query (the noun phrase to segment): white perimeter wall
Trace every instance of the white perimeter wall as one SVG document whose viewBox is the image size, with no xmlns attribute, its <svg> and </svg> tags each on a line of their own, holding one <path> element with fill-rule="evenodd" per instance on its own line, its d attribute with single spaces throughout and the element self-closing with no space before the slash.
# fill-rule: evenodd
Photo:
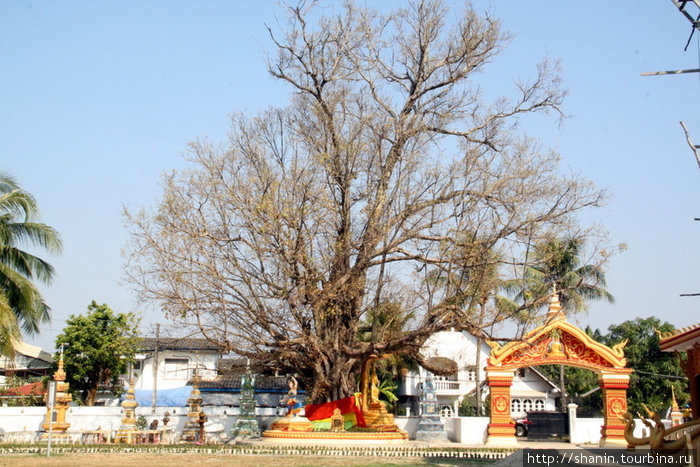
<svg viewBox="0 0 700 467">
<path fill-rule="evenodd" d="M 77 406 L 68 408 L 67 420 L 70 425 L 68 432 L 79 433 L 83 431 L 115 431 L 119 429 L 123 415 L 123 409 L 119 407 L 95 407 Z M 0 407 L 0 434 L 5 434 L 21 432 L 36 433 L 44 430 L 40 427 L 45 421 L 46 407 Z M 155 415 L 150 407 L 137 407 L 136 416 L 144 416 L 149 424 L 155 419 L 159 421 L 158 428 L 163 429 L 163 420 L 165 412 L 169 412 L 168 431 L 181 432 L 184 427 L 187 417 L 187 407 L 157 407 Z M 205 407 L 204 410 L 208 417 L 208 421 L 205 425 L 205 431 L 214 434 L 226 434 L 231 430 L 239 412 L 237 408 L 223 407 Z M 276 417 L 274 409 L 258 409 L 258 419 L 263 429 L 269 426 Z"/>
<path fill-rule="evenodd" d="M 82 431 L 109 430 L 114 431 L 119 428 L 124 413 L 121 407 L 81 407 L 69 407 L 67 420 L 71 425 L 67 432 L 78 433 Z M 37 438 L 35 434 L 41 431 L 46 411 L 45 407 L 0 407 L 0 434 L 25 433 L 27 442 Z M 442 419 L 449 440 L 461 444 L 480 446 L 485 443 L 489 417 L 454 417 Z M 204 407 L 209 420 L 204 429 L 212 436 L 228 436 L 238 415 L 238 409 L 227 407 Z M 143 415 L 149 424 L 156 418 L 159 422 L 158 428 L 163 429 L 162 420 L 166 411 L 170 413 L 168 427 L 176 433 L 181 432 L 186 421 L 187 407 L 158 407 L 155 414 L 151 413 L 151 407 L 137 407 L 136 416 Z M 576 444 L 598 444 L 600 440 L 600 432 L 603 422 L 603 418 L 577 418 L 574 424 L 572 442 Z M 409 433 L 409 438 L 414 439 L 420 417 L 395 417 L 396 425 Z M 258 409 L 258 420 L 262 429 L 266 429 L 277 416 L 273 409 Z M 641 421 L 637 420 L 635 436 L 642 437 L 645 429 Z"/>
</svg>

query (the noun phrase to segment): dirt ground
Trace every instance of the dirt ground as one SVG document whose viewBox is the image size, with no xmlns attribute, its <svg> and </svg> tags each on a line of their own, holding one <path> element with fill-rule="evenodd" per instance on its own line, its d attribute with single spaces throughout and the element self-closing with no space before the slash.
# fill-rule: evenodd
<svg viewBox="0 0 700 467">
<path fill-rule="evenodd" d="M 382 459 L 374 459 L 366 457 L 345 457 L 295 456 L 277 457 L 261 455 L 244 455 L 184 454 L 168 453 L 162 454 L 128 453 L 90 453 L 88 454 L 55 454 L 49 458 L 35 454 L 19 455 L 3 455 L 0 461 L 1 466 L 60 466 L 64 467 L 83 466 L 110 467 L 132 466 L 147 467 L 164 467 L 217 466 L 263 467 L 272 466 L 297 467 L 354 466 L 375 467 L 392 465 L 409 466 L 450 466 L 466 464 L 440 459 L 439 463 L 434 459 L 410 458 Z"/>
</svg>

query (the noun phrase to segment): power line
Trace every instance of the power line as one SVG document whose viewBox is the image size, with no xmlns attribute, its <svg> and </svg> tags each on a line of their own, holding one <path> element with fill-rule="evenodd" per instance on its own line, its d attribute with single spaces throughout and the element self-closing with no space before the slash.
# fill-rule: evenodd
<svg viewBox="0 0 700 467">
<path fill-rule="evenodd" d="M 683 379 L 687 380 L 688 379 L 686 376 L 668 375 L 656 373 L 642 371 L 638 370 L 633 370 L 637 373 L 654 376 L 659 377 L 677 379 Z"/>
</svg>

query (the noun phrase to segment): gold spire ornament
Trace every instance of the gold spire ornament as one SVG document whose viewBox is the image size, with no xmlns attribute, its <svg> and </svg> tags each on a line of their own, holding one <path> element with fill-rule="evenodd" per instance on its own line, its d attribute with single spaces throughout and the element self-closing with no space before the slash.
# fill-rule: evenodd
<svg viewBox="0 0 700 467">
<path fill-rule="evenodd" d="M 547 315 L 547 322 L 560 319 L 565 319 L 565 315 L 561 310 L 561 304 L 559 300 L 559 295 L 557 291 L 556 284 L 552 284 L 552 292 L 550 296 L 549 303 L 549 309 Z"/>
<path fill-rule="evenodd" d="M 186 422 L 181 435 L 180 443 L 193 443 L 198 442 L 202 443 L 206 440 L 200 438 L 201 433 L 199 420 L 200 421 L 201 414 L 204 414 L 201 407 L 202 399 L 199 387 L 199 385 L 201 378 L 196 368 L 194 371 L 193 384 L 193 388 L 187 400 L 187 402 L 189 409 Z"/>
<path fill-rule="evenodd" d="M 52 439 L 59 441 L 68 437 L 66 432 L 70 425 L 66 420 L 67 411 L 72 400 L 72 396 L 68 393 L 69 387 L 69 383 L 65 382 L 66 376 L 64 369 L 63 349 L 62 346 L 57 371 L 53 374 L 53 379 L 55 383 L 55 399 L 52 411 L 47 395 L 46 407 L 47 405 L 47 411 L 45 421 L 42 426 L 45 432 L 41 437 L 42 440 L 47 440 L 50 431 Z"/>
<path fill-rule="evenodd" d="M 674 387 L 671 385 L 672 395 L 672 402 L 670 416 L 671 422 L 671 426 L 677 426 L 683 424 L 683 414 L 678 405 L 675 395 Z"/>
<path fill-rule="evenodd" d="M 115 437 L 115 443 L 135 444 L 136 440 L 136 435 L 139 431 L 136 425 L 136 420 L 135 411 L 139 404 L 135 399 L 134 390 L 134 385 L 133 368 L 130 366 L 129 377 L 129 387 L 124 400 L 121 404 L 124 411 L 124 416 L 122 420 L 122 423 Z"/>
</svg>

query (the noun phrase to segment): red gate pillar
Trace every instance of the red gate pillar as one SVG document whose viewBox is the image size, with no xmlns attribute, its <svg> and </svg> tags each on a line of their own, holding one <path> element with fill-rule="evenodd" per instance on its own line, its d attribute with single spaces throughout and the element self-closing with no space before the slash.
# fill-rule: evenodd
<svg viewBox="0 0 700 467">
<path fill-rule="evenodd" d="M 626 446 L 624 435 L 625 424 L 621 416 L 627 411 L 627 402 L 626 391 L 629 386 L 629 373 L 620 373 L 608 372 L 602 371 L 599 376 L 599 383 L 602 390 L 604 411 L 604 422 L 601 428 L 601 435 L 600 446 Z"/>
<path fill-rule="evenodd" d="M 488 426 L 488 433 L 486 444 L 490 446 L 516 446 L 515 429 L 510 410 L 510 389 L 514 376 L 514 370 L 507 370 L 491 367 L 487 367 L 486 372 L 487 381 L 489 386 L 491 399 L 490 412 L 490 422 Z"/>
</svg>

